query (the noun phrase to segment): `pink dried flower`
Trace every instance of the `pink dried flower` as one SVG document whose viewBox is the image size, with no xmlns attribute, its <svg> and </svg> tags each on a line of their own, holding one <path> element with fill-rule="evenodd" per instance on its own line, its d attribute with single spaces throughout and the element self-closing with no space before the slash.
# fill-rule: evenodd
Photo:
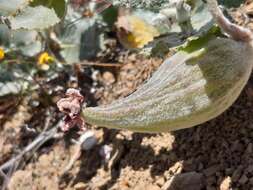
<svg viewBox="0 0 253 190">
<path fill-rule="evenodd" d="M 85 130 L 85 123 L 83 119 L 80 116 L 81 109 L 84 101 L 84 97 L 81 95 L 80 91 L 76 89 L 71 88 L 66 91 L 66 98 L 64 98 L 60 99 L 57 103 L 57 106 L 61 112 L 65 113 L 66 115 L 61 126 L 61 129 L 65 132 L 74 127 L 74 126 L 78 126 L 81 130 Z"/>
</svg>

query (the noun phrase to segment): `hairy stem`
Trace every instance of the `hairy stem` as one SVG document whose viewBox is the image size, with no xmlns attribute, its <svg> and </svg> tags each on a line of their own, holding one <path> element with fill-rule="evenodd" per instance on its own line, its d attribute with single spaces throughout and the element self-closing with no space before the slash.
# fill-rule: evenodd
<svg viewBox="0 0 253 190">
<path fill-rule="evenodd" d="M 216 22 L 221 28 L 221 29 L 235 40 L 247 42 L 249 42 L 253 40 L 253 34 L 251 30 L 245 28 L 235 24 L 231 23 L 223 14 L 221 10 L 218 5 L 217 0 L 206 0 L 210 11 L 214 18 Z"/>
</svg>

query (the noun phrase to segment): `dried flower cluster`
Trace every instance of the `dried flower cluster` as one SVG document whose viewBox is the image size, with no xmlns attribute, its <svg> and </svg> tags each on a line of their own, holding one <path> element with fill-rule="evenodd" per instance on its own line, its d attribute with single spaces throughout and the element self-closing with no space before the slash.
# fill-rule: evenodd
<svg viewBox="0 0 253 190">
<path fill-rule="evenodd" d="M 75 126 L 78 126 L 81 130 L 85 131 L 84 122 L 84 121 L 80 116 L 81 109 L 84 101 L 84 97 L 80 94 L 79 90 L 74 89 L 70 88 L 72 89 L 68 89 L 66 93 L 66 98 L 64 98 L 60 99 L 57 103 L 57 105 L 60 111 L 66 114 L 63 124 L 61 126 L 62 131 L 66 132 L 67 131 Z"/>
</svg>

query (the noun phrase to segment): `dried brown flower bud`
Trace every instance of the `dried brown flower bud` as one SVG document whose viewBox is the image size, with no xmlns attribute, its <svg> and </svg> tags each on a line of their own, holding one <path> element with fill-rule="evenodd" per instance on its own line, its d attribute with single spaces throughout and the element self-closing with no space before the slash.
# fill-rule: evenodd
<svg viewBox="0 0 253 190">
<path fill-rule="evenodd" d="M 75 127 L 73 126 L 78 126 L 81 130 L 85 130 L 84 126 L 85 124 L 84 120 L 80 117 L 80 112 L 84 101 L 84 97 L 81 95 L 80 91 L 72 88 L 71 88 L 66 91 L 66 98 L 64 98 L 60 99 L 57 103 L 57 106 L 61 112 L 65 113 L 66 115 L 61 126 L 61 128 L 64 132 L 69 130 L 69 129 Z"/>
</svg>

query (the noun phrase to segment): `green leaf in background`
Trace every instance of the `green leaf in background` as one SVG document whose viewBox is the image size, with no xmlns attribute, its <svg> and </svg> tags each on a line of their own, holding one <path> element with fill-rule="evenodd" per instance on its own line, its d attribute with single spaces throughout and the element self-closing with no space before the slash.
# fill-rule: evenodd
<svg viewBox="0 0 253 190">
<path fill-rule="evenodd" d="M 117 20 L 118 14 L 118 8 L 114 6 L 110 6 L 110 7 L 103 11 L 101 14 L 104 22 L 107 23 L 110 28 L 112 28 Z"/>
<path fill-rule="evenodd" d="M 166 8 L 160 10 L 160 13 L 156 13 L 149 11 L 141 9 L 140 9 L 133 11 L 133 15 L 134 14 L 143 19 L 148 23 L 154 26 L 158 29 L 161 34 L 172 33 L 176 32 L 177 33 L 181 33 L 182 31 L 181 27 L 179 25 L 176 14 L 177 14 L 176 5 L 173 5 L 172 7 Z M 212 16 L 208 10 L 208 9 L 205 3 L 204 4 L 202 0 L 194 0 L 194 5 L 191 1 L 192 8 L 191 6 L 191 24 L 195 33 L 202 32 L 203 30 L 206 31 L 212 27 L 213 21 Z M 171 21 L 172 22 L 168 22 L 166 21 Z"/>
<path fill-rule="evenodd" d="M 178 47 L 178 50 L 183 51 L 190 53 L 197 51 L 206 45 L 211 39 L 216 38 L 220 36 L 222 36 L 222 34 L 221 30 L 218 26 L 214 25 L 210 30 L 206 32 L 201 34 L 200 36 L 194 36 L 187 39 L 186 44 L 185 42 L 182 46 Z"/>
<path fill-rule="evenodd" d="M 99 25 L 95 20 L 91 20 L 85 19 L 77 23 L 61 32 L 60 40 L 65 45 L 62 48 L 61 54 L 64 59 L 68 63 L 78 62 L 82 60 L 89 60 L 94 59 L 99 51 L 101 51 L 103 43 L 103 34 L 102 30 Z"/>
<path fill-rule="evenodd" d="M 33 1 L 30 5 L 34 7 L 41 5 L 45 6 L 46 7 L 51 9 L 52 8 L 54 9 L 56 13 L 59 18 L 63 18 L 65 16 L 66 8 L 66 4 L 65 0 L 33 0 Z"/>
<path fill-rule="evenodd" d="M 235 7 L 239 7 L 243 2 L 244 4 L 245 0 L 218 0 L 219 4 L 221 4 L 228 8 Z"/>
<path fill-rule="evenodd" d="M 16 11 L 20 10 L 22 8 L 26 7 L 28 4 L 29 3 L 28 0 L 0 0 L 0 15 L 4 16 L 8 16 L 16 13 Z"/>
<path fill-rule="evenodd" d="M 156 27 L 162 35 L 161 34 L 161 38 L 157 37 L 154 41 L 150 43 L 144 48 L 142 52 L 146 55 L 150 55 L 154 56 L 163 57 L 169 50 L 171 48 L 181 45 L 185 42 L 187 36 L 188 37 L 193 36 L 197 37 L 204 33 L 208 32 L 212 28 L 213 24 L 213 19 L 205 3 L 201 0 L 193 0 L 191 1 L 187 1 L 191 7 L 191 23 L 193 30 L 193 32 L 189 34 L 184 34 L 176 18 L 176 7 L 172 5 L 170 8 L 166 8 L 162 10 L 164 12 L 157 13 L 149 12 L 151 11 L 141 10 L 135 11 L 134 13 Z M 159 21 L 161 15 L 167 16 L 163 17 L 169 20 L 173 20 L 168 27 L 167 22 L 163 22 L 163 20 Z M 174 16 L 175 18 L 169 19 Z"/>
<path fill-rule="evenodd" d="M 104 48 L 103 43 L 104 45 L 104 29 L 103 24 L 97 17 L 78 19 L 83 17 L 82 15 L 74 10 L 71 6 L 68 6 L 68 10 L 62 27 L 59 27 L 57 32 L 59 40 L 61 43 L 61 50 L 60 54 L 64 60 L 68 63 L 79 62 L 84 59 L 89 60 L 94 59 L 99 51 L 100 51 Z M 75 20 L 80 19 L 77 21 Z"/>
<path fill-rule="evenodd" d="M 54 10 L 55 9 L 50 9 L 46 7 L 42 6 L 38 6 L 36 7 L 28 7 L 23 10 L 18 15 L 14 17 L 10 17 L 11 28 L 15 30 L 20 29 L 36 30 L 37 29 L 44 29 L 54 25 L 60 21 Z"/>
</svg>

